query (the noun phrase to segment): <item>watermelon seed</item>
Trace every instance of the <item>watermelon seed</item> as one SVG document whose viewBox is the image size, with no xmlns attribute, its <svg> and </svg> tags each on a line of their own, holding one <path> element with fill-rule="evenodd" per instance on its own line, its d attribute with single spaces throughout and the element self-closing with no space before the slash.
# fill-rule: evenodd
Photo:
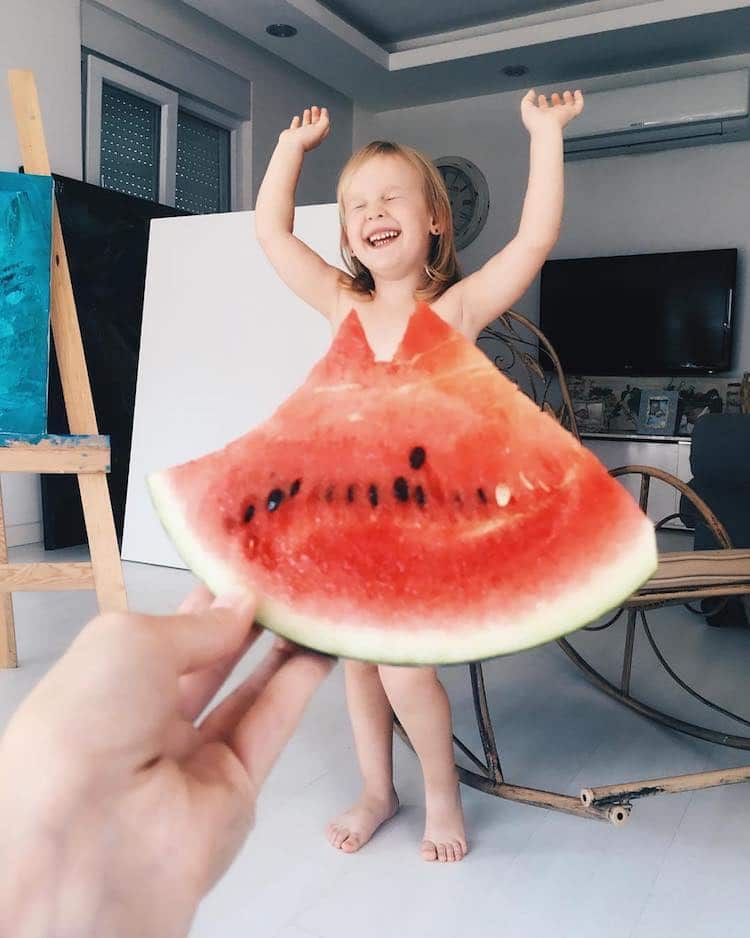
<svg viewBox="0 0 750 938">
<path fill-rule="evenodd" d="M 421 468 L 425 461 L 426 455 L 424 448 L 420 446 L 412 448 L 409 459 L 412 469 L 417 470 Z"/>
<path fill-rule="evenodd" d="M 479 499 L 483 504 L 487 504 L 487 497 L 482 487 L 477 489 L 477 495 Z"/>
<path fill-rule="evenodd" d="M 325 500 L 330 503 L 333 499 L 334 493 L 334 486 L 330 485 L 326 490 L 324 496 Z"/>
<path fill-rule="evenodd" d="M 495 491 L 495 497 L 497 504 L 501 507 L 507 506 L 511 497 L 510 489 L 506 485 L 498 484 Z"/>
<path fill-rule="evenodd" d="M 403 502 L 408 501 L 409 497 L 408 485 L 407 480 L 403 477 L 397 477 L 394 482 L 394 494 L 397 499 Z"/>
<path fill-rule="evenodd" d="M 378 493 L 377 488 L 374 484 L 370 484 L 368 492 L 369 500 L 372 507 L 377 507 L 378 503 Z"/>
<path fill-rule="evenodd" d="M 523 472 L 519 472 L 519 477 L 523 485 L 529 490 L 533 490 L 534 486 L 526 477 Z"/>
<path fill-rule="evenodd" d="M 249 505 L 245 511 L 244 520 L 245 523 L 249 523 L 253 519 L 255 511 L 255 505 Z"/>
<path fill-rule="evenodd" d="M 453 495 L 453 499 L 456 504 L 461 505 L 463 501 L 461 496 L 459 492 L 454 492 Z"/>
<path fill-rule="evenodd" d="M 284 498 L 284 492 L 280 489 L 274 489 L 269 494 L 267 501 L 267 506 L 268 511 L 275 511 L 281 504 Z"/>
<path fill-rule="evenodd" d="M 356 486 L 352 484 L 348 487 L 347 492 L 347 500 L 349 503 L 353 503 L 355 499 L 355 490 Z"/>
<path fill-rule="evenodd" d="M 297 495 L 300 489 L 301 485 L 301 479 L 296 479 L 292 484 L 290 488 L 290 497 L 293 497 Z"/>
<path fill-rule="evenodd" d="M 417 485 L 414 491 L 415 499 L 420 508 L 424 507 L 426 499 L 424 490 L 421 485 Z"/>
</svg>

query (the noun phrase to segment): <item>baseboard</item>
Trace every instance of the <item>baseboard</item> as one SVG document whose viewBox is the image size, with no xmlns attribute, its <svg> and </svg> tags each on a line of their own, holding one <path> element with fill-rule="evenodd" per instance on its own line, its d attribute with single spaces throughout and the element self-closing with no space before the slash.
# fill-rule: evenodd
<svg viewBox="0 0 750 938">
<path fill-rule="evenodd" d="M 21 523 L 6 525 L 6 530 L 7 546 L 10 548 L 30 544 L 38 543 L 42 541 L 42 525 L 40 520 L 39 522 Z"/>
</svg>

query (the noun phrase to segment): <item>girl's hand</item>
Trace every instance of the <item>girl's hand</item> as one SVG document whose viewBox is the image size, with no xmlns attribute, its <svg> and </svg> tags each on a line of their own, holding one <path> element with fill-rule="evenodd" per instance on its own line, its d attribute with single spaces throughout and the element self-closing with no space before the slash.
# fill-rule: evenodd
<svg viewBox="0 0 750 938">
<path fill-rule="evenodd" d="M 525 127 L 531 134 L 541 127 L 553 126 L 563 128 L 583 111 L 584 103 L 582 92 L 577 89 L 574 94 L 567 90 L 563 93 L 562 101 L 560 95 L 556 92 L 551 95 L 551 105 L 547 100 L 546 96 L 542 94 L 537 97 L 535 90 L 531 89 L 523 98 L 521 104 L 522 119 Z"/>
<path fill-rule="evenodd" d="M 330 131 L 330 119 L 327 109 L 316 106 L 304 110 L 302 118 L 298 115 L 294 116 L 289 127 L 280 134 L 280 140 L 289 140 L 299 143 L 305 152 L 315 148 L 323 141 Z"/>
</svg>

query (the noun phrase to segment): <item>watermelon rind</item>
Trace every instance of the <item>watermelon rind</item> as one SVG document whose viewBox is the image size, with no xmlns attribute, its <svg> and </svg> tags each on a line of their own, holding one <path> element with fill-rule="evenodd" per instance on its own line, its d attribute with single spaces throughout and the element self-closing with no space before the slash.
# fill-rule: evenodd
<svg viewBox="0 0 750 938">
<path fill-rule="evenodd" d="M 501 607 L 455 628 L 455 618 L 424 628 L 400 628 L 392 622 L 378 628 L 350 617 L 347 622 L 334 622 L 305 614 L 269 596 L 259 595 L 255 620 L 271 631 L 296 643 L 330 655 L 386 664 L 414 666 L 460 664 L 517 652 L 558 638 L 588 624 L 621 605 L 656 572 L 658 560 L 655 533 L 651 522 L 644 516 L 608 565 L 598 564 L 556 591 L 553 600 L 539 600 L 524 617 L 504 618 Z M 186 513 L 174 494 L 166 472 L 151 474 L 146 480 L 157 512 L 183 561 L 214 595 L 247 590 L 248 584 L 221 558 L 206 550 L 188 524 Z"/>
</svg>

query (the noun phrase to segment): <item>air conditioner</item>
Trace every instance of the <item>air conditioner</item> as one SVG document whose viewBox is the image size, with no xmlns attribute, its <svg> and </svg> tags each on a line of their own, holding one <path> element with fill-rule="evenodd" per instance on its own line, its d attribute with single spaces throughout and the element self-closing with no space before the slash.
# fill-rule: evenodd
<svg viewBox="0 0 750 938">
<path fill-rule="evenodd" d="M 584 112 L 564 130 L 564 153 L 569 160 L 651 151 L 676 147 L 750 138 L 750 119 L 748 115 L 750 69 L 743 69 L 730 72 L 711 74 L 586 94 Z"/>
</svg>

